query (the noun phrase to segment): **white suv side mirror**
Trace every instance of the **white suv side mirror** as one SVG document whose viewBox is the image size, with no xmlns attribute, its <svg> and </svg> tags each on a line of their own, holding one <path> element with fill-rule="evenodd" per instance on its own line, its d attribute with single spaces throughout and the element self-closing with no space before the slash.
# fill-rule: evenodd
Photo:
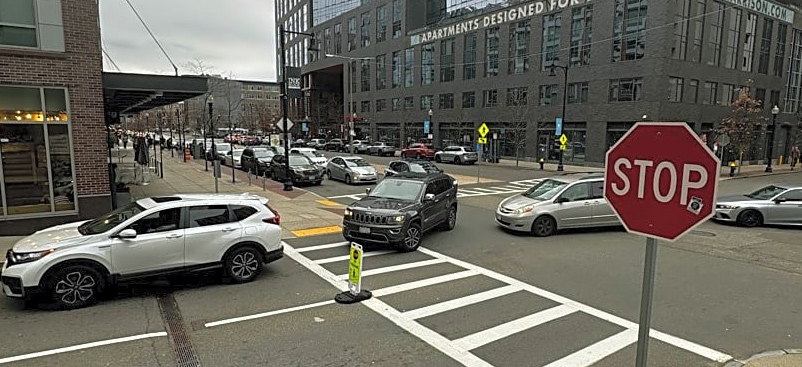
<svg viewBox="0 0 802 367">
<path fill-rule="evenodd" d="M 119 231 L 118 237 L 121 238 L 125 239 L 136 238 L 137 234 L 136 230 L 132 229 L 125 229 L 120 232 Z"/>
</svg>

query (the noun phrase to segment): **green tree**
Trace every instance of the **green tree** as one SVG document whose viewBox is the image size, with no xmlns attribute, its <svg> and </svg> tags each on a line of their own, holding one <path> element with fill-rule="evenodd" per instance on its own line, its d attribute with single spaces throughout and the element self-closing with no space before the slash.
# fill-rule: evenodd
<svg viewBox="0 0 802 367">
<path fill-rule="evenodd" d="M 726 134 L 730 139 L 729 148 L 738 156 L 739 162 L 739 166 L 742 165 L 743 155 L 750 147 L 753 143 L 762 137 L 765 127 L 766 118 L 760 114 L 762 110 L 760 107 L 761 102 L 751 97 L 748 88 L 742 88 L 738 90 L 740 96 L 730 104 L 731 112 L 728 116 L 723 119 L 717 130 L 718 134 Z"/>
</svg>

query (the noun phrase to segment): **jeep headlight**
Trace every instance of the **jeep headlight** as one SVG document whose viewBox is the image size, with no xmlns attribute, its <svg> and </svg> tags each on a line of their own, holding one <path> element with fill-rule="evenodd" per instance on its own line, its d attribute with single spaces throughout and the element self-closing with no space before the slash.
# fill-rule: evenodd
<svg viewBox="0 0 802 367">
<path fill-rule="evenodd" d="M 405 215 L 396 215 L 398 216 L 394 216 L 390 217 L 390 222 L 393 223 L 400 223 L 404 222 L 405 218 Z"/>
<path fill-rule="evenodd" d="M 48 250 L 36 252 L 16 253 L 17 252 L 12 253 L 13 257 L 15 263 L 23 263 L 32 262 L 38 260 L 47 255 L 53 253 L 56 249 L 48 249 Z"/>
<path fill-rule="evenodd" d="M 347 208 L 344 211 L 344 217 L 350 217 L 353 213 L 353 211 Z"/>
<path fill-rule="evenodd" d="M 525 206 L 514 210 L 513 213 L 514 214 L 520 214 L 527 213 L 533 211 L 534 208 L 533 205 L 528 205 L 530 206 Z"/>
</svg>

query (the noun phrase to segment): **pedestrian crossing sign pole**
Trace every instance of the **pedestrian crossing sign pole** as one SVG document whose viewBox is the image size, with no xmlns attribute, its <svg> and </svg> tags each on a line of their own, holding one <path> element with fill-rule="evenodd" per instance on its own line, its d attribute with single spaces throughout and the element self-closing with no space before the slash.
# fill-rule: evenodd
<svg viewBox="0 0 802 367">
<path fill-rule="evenodd" d="M 363 248 L 361 244 L 351 242 L 349 249 L 349 260 L 348 283 L 348 291 L 340 293 L 335 296 L 335 301 L 339 303 L 347 304 L 359 302 L 371 298 L 372 294 L 370 291 L 362 289 L 361 285 L 362 273 L 361 275 L 362 268 Z"/>
</svg>

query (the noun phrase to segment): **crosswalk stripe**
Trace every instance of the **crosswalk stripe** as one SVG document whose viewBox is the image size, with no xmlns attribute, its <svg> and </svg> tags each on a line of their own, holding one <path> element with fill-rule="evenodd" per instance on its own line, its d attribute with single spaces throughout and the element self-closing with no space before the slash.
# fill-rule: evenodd
<svg viewBox="0 0 802 367">
<path fill-rule="evenodd" d="M 339 247 L 343 247 L 348 245 L 348 242 L 335 242 L 337 243 L 333 243 L 321 245 L 305 247 L 296 248 L 295 250 L 298 252 L 306 252 L 319 250 L 332 248 Z"/>
<path fill-rule="evenodd" d="M 397 271 L 426 266 L 447 262 L 443 259 L 431 259 L 427 260 L 403 264 L 379 268 L 362 271 L 362 277 L 367 276 L 380 274 Z M 348 274 L 337 275 L 338 278 L 343 279 L 348 279 Z"/>
<path fill-rule="evenodd" d="M 316 260 L 313 260 L 314 263 L 319 264 L 323 264 L 341 261 L 349 260 L 350 255 L 341 255 L 343 256 L 338 256 Z M 363 258 L 368 257 L 383 255 L 396 252 L 398 251 L 386 250 L 382 250 L 380 251 L 364 252 L 362 256 Z"/>
<path fill-rule="evenodd" d="M 628 329 L 591 345 L 563 358 L 548 364 L 544 367 L 585 367 L 590 366 L 602 359 L 636 342 L 638 338 L 638 330 Z"/>
<path fill-rule="evenodd" d="M 493 190 L 482 188 L 471 188 L 471 190 L 483 192 L 495 193 L 495 191 Z"/>
<path fill-rule="evenodd" d="M 403 313 L 404 316 L 414 319 L 423 318 L 454 309 L 466 306 L 520 291 L 521 290 L 517 287 L 509 285 L 507 286 L 501 287 L 455 299 L 408 311 Z"/>
<path fill-rule="evenodd" d="M 518 319 L 475 333 L 453 341 L 457 347 L 467 350 L 471 350 L 528 329 L 568 315 L 577 311 L 575 308 L 565 305 L 560 305 Z"/>
<path fill-rule="evenodd" d="M 459 188 L 458 193 L 462 193 L 466 195 L 477 195 L 481 194 L 481 192 L 473 191 L 465 189 L 460 189 Z"/>
<path fill-rule="evenodd" d="M 466 270 L 458 272 L 444 275 L 411 282 L 402 284 L 379 289 L 372 291 L 374 297 L 379 297 L 402 292 L 424 287 L 429 286 L 478 275 L 478 273 L 472 270 Z"/>
</svg>

